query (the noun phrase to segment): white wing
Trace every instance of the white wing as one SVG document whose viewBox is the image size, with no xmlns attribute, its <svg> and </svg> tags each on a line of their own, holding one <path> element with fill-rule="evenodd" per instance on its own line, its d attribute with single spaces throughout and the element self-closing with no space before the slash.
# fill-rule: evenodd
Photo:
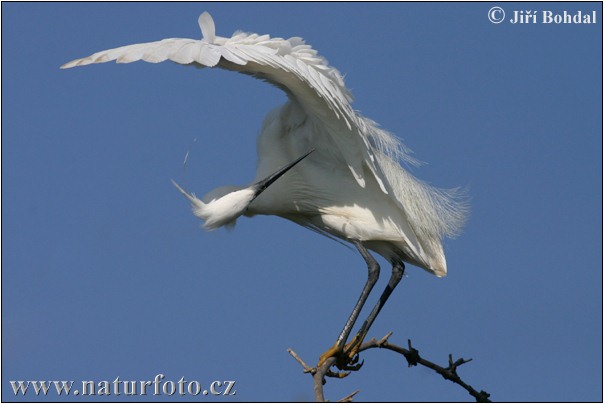
<svg viewBox="0 0 604 404">
<path fill-rule="evenodd" d="M 131 45 L 98 52 L 90 56 L 64 64 L 61 68 L 68 68 L 112 61 L 119 63 L 129 63 L 140 60 L 156 63 L 168 60 L 181 64 L 193 64 L 199 67 L 218 67 L 251 75 L 268 81 L 281 88 L 301 105 L 307 114 L 319 120 L 340 150 L 342 157 L 360 186 L 365 187 L 364 166 L 369 167 L 384 193 L 390 193 L 385 177 L 380 168 L 372 144 L 377 140 L 368 138 L 365 120 L 356 115 L 351 106 L 352 96 L 345 86 L 342 76 L 300 38 L 294 37 L 289 39 L 273 38 L 267 35 L 236 33 L 230 38 L 216 36 L 214 23 L 209 13 L 205 12 L 198 19 L 203 36 L 201 40 L 174 38 L 153 42 Z"/>
<path fill-rule="evenodd" d="M 230 38 L 216 36 L 214 23 L 209 13 L 205 12 L 198 19 L 203 36 L 201 40 L 174 38 L 153 42 L 126 46 L 99 52 L 87 57 L 66 63 L 62 68 L 114 61 L 121 63 L 128 63 L 140 60 L 156 63 L 168 60 L 181 64 L 203 67 L 218 67 L 250 75 L 268 81 L 282 89 L 302 107 L 307 115 L 320 122 L 324 131 L 335 145 L 359 185 L 365 188 L 365 174 L 372 173 L 384 194 L 390 195 L 405 213 L 414 232 L 430 255 L 443 257 L 441 240 L 444 235 L 454 235 L 464 222 L 466 207 L 454 190 L 448 191 L 434 188 L 418 180 L 402 168 L 398 163 L 401 159 L 411 163 L 416 163 L 398 139 L 380 128 L 372 121 L 356 113 L 351 107 L 352 97 L 338 71 L 300 38 L 294 37 L 289 39 L 273 38 L 267 35 L 236 33 Z"/>
</svg>

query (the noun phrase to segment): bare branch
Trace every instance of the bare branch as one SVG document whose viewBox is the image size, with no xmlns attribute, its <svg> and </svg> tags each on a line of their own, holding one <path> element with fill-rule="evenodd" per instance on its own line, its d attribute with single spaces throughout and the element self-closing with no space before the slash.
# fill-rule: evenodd
<svg viewBox="0 0 604 404">
<path fill-rule="evenodd" d="M 449 380 L 465 389 L 478 402 L 492 402 L 489 400 L 490 394 L 483 390 L 478 391 L 468 384 L 464 382 L 457 373 L 457 368 L 462 365 L 473 360 L 460 358 L 454 361 L 453 356 L 449 353 L 448 364 L 447 368 L 440 366 L 426 359 L 421 357 L 418 350 L 412 346 L 411 340 L 407 340 L 407 348 L 392 344 L 388 341 L 393 332 L 390 332 L 379 340 L 374 338 L 362 344 L 359 349 L 359 353 L 374 348 L 386 349 L 404 355 L 409 367 L 420 365 L 424 366 L 433 370 L 447 380 Z M 319 367 L 309 367 L 293 350 L 287 349 L 290 354 L 303 368 L 305 373 L 309 373 L 313 376 L 315 400 L 318 402 L 325 402 L 323 387 L 326 382 L 326 377 L 342 378 L 348 376 L 350 372 L 337 372 L 331 371 L 331 367 L 335 365 L 338 360 L 334 357 L 329 358 Z M 343 402 L 351 402 L 353 398 L 359 391 L 358 390 L 338 401 Z"/>
<path fill-rule="evenodd" d="M 336 361 L 336 357 L 330 357 L 319 367 L 318 367 L 316 372 L 313 376 L 314 380 L 314 385 L 315 401 L 320 402 L 324 402 L 326 401 L 324 397 L 323 386 L 325 383 L 325 376 L 330 372 L 330 368 L 334 365 Z"/>
<path fill-rule="evenodd" d="M 379 341 L 373 339 L 361 345 L 359 352 L 374 348 L 387 349 L 398 353 L 404 356 L 407 361 L 409 367 L 415 366 L 419 364 L 429 368 L 433 370 L 445 378 L 464 388 L 468 393 L 474 397 L 477 402 L 490 402 L 489 398 L 490 394 L 482 390 L 478 392 L 471 386 L 463 381 L 457 373 L 457 368 L 462 365 L 473 360 L 471 359 L 466 360 L 462 358 L 455 361 L 450 353 L 449 358 L 449 365 L 445 368 L 421 357 L 418 350 L 412 346 L 411 341 L 408 339 L 408 349 L 390 343 L 388 339 L 392 334 L 391 332 Z"/>
</svg>

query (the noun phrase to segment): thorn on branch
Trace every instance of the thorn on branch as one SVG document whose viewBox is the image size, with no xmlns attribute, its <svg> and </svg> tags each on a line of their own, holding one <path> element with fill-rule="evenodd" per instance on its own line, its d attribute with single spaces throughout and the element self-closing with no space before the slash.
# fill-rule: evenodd
<svg viewBox="0 0 604 404">
<path fill-rule="evenodd" d="M 491 395 L 483 390 L 480 391 L 480 392 L 475 395 L 474 396 L 477 402 L 491 402 L 489 399 L 490 396 Z"/>
<path fill-rule="evenodd" d="M 466 363 L 471 361 L 473 359 L 464 360 L 466 359 L 461 358 L 453 362 L 453 358 L 451 354 L 449 354 L 449 366 L 437 372 L 441 374 L 445 379 L 453 381 L 457 383 L 461 380 L 456 371 L 458 367 Z"/>
<path fill-rule="evenodd" d="M 421 358 L 419 354 L 419 351 L 412 346 L 411 341 L 412 340 L 408 339 L 408 351 L 404 352 L 403 353 L 404 356 L 408 363 L 408 367 L 410 367 L 417 366 Z"/>
<path fill-rule="evenodd" d="M 465 360 L 462 358 L 458 359 L 457 361 L 453 362 L 452 355 L 453 354 L 449 354 L 449 365 L 448 369 L 449 369 L 454 372 L 456 372 L 456 368 L 468 362 L 472 361 L 472 359 Z"/>
</svg>

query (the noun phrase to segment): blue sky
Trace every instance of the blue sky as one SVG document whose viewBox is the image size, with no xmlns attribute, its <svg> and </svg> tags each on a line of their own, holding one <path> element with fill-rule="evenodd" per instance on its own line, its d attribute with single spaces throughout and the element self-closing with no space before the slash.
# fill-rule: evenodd
<svg viewBox="0 0 604 404">
<path fill-rule="evenodd" d="M 357 253 L 277 217 L 241 219 L 234 232 L 204 232 L 170 182 L 173 177 L 201 195 L 219 185 L 248 183 L 254 178 L 256 136 L 266 112 L 286 101 L 279 89 L 231 72 L 192 69 L 172 64 L 101 65 L 63 71 L 60 64 L 111 47 L 171 37 L 200 37 L 196 19 L 205 9 L 214 16 L 218 35 L 227 36 L 238 29 L 284 37 L 302 36 L 343 73 L 356 99 L 354 107 L 403 139 L 425 165 L 412 169 L 413 175 L 440 187 L 468 186 L 472 213 L 461 237 L 446 241 L 449 275 L 441 280 L 412 266 L 369 333 L 377 338 L 393 330 L 392 343 L 405 344 L 409 337 L 424 356 L 444 365 L 448 354 L 475 359 L 458 370 L 465 381 L 499 401 L 601 401 L 602 397 L 602 11 L 601 3 L 356 4 L 80 3 L 2 3 L 2 400 L 15 400 L 9 380 L 151 380 L 161 372 L 169 380 L 196 380 L 206 387 L 214 380 L 236 380 L 236 400 L 312 400 L 311 379 L 285 351 L 291 347 L 310 364 L 334 342 L 366 278 L 365 264 Z M 425 369 L 410 368 L 395 354 L 374 350 L 364 355 L 365 368 L 344 380 L 328 380 L 325 394 L 334 401 L 360 388 L 359 400 L 402 401 L 472 401 L 465 391 Z M 514 10 L 597 11 L 597 25 L 491 24 L 486 14 L 496 4 L 511 15 Z M 145 399 L 221 401 L 225 398 L 164 396 Z M 383 289 L 390 269 L 382 260 L 383 270 L 376 291 Z M 181 160 L 190 148 L 189 162 L 184 173 Z"/>
</svg>

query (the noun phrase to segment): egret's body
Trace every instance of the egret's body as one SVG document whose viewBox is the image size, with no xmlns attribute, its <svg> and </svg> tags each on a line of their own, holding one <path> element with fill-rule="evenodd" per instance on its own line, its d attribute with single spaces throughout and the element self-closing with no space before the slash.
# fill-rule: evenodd
<svg viewBox="0 0 604 404">
<path fill-rule="evenodd" d="M 428 255 L 423 247 L 410 227 L 404 211 L 390 193 L 386 195 L 372 175 L 364 175 L 365 187 L 361 188 L 344 161 L 335 153 L 338 149 L 330 145 L 330 138 L 323 133 L 320 124 L 302 114 L 296 101 L 290 101 L 282 107 L 275 110 L 267 116 L 257 142 L 259 160 L 256 176 L 256 181 L 266 177 L 277 167 L 287 164 L 313 146 L 317 151 L 289 174 L 287 181 L 277 181 L 250 205 L 246 214 L 277 215 L 344 240 L 356 239 L 362 241 L 365 246 L 375 251 L 390 261 L 401 259 L 440 275 L 446 274 L 446 264 L 439 238 L 437 242 L 437 250 Z"/>
<path fill-rule="evenodd" d="M 453 191 L 439 190 L 418 180 L 401 167 L 400 160 L 413 161 L 400 141 L 351 108 L 352 98 L 339 72 L 299 38 L 282 39 L 236 32 L 231 38 L 216 37 L 214 23 L 209 14 L 203 13 L 199 19 L 203 40 L 171 38 L 156 42 L 126 46 L 102 52 L 68 63 L 63 68 L 115 60 L 125 63 L 141 60 L 155 63 L 167 60 L 199 67 L 218 67 L 251 75 L 269 82 L 284 90 L 290 99 L 286 104 L 270 112 L 266 118 L 257 141 L 258 163 L 255 181 L 247 188 L 222 187 L 200 199 L 178 187 L 192 203 L 195 215 L 204 220 L 207 229 L 233 225 L 240 215 L 277 215 L 323 234 L 350 242 L 357 247 L 368 265 L 369 277 L 357 304 L 331 354 L 343 349 L 349 333 L 379 274 L 379 266 L 366 249 L 372 249 L 393 264 L 393 274 L 386 289 L 356 338 L 352 348 L 357 347 L 388 297 L 402 276 L 405 261 L 443 277 L 447 270 L 442 244 L 443 237 L 455 235 L 464 221 L 465 208 Z M 287 176 L 276 182 L 287 171 Z"/>
</svg>

